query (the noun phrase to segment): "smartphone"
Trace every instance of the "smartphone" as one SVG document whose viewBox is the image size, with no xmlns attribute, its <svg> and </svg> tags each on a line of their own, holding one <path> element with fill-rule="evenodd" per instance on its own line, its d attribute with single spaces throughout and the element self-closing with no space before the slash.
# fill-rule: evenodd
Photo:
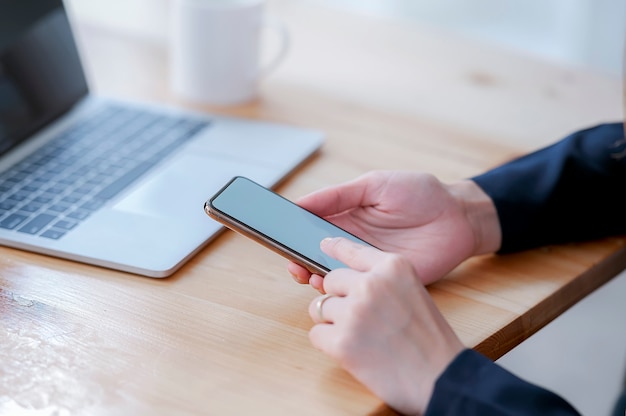
<svg viewBox="0 0 626 416">
<path fill-rule="evenodd" d="M 361 244 L 372 245 L 351 234 L 272 191 L 245 177 L 237 176 L 230 180 L 227 184 L 205 203 L 204 209 L 209 216 L 231 229 L 254 240 L 286 258 L 304 267 L 311 272 L 323 276 L 332 270 L 347 266 L 322 252 L 319 244 L 325 237 L 344 237 Z"/>
</svg>

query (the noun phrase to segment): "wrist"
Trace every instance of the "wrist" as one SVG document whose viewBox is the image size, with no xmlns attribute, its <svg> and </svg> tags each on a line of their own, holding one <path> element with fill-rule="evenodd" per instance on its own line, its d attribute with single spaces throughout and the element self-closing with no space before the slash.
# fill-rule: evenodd
<svg viewBox="0 0 626 416">
<path fill-rule="evenodd" d="M 462 207 L 468 222 L 474 234 L 474 250 L 473 255 L 477 255 L 496 252 L 500 248 L 502 239 L 500 224 L 497 211 L 492 199 L 472 180 L 463 180 L 448 185 L 449 191 Z"/>
</svg>

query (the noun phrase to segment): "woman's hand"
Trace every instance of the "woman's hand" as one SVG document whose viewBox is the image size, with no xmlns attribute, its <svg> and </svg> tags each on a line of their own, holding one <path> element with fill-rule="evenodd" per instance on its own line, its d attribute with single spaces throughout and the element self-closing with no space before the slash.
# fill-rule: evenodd
<svg viewBox="0 0 626 416">
<path fill-rule="evenodd" d="M 323 290 L 330 296 L 326 299 L 317 298 L 310 304 L 309 313 L 316 323 L 309 333 L 312 344 L 332 357 L 358 380 L 389 405 L 402 413 L 411 414 L 421 414 L 426 408 L 438 377 L 464 347 L 438 310 L 416 274 L 412 264 L 401 255 L 388 253 L 341 238 L 325 239 L 321 245 L 322 251 L 351 267 L 331 271 L 323 281 Z"/>
<path fill-rule="evenodd" d="M 500 244 L 500 230 L 496 210 L 491 200 L 474 182 L 467 180 L 448 185 L 442 183 L 432 175 L 422 173 L 387 171 L 376 171 L 364 175 L 350 182 L 321 190 L 302 198 L 297 202 L 304 208 L 332 222 L 384 251 L 401 254 L 412 264 L 423 283 L 428 284 L 438 280 L 464 260 L 473 255 L 496 251 Z M 289 263 L 288 268 L 295 280 L 301 283 L 308 283 L 322 292 L 322 280 L 294 263 Z"/>
</svg>

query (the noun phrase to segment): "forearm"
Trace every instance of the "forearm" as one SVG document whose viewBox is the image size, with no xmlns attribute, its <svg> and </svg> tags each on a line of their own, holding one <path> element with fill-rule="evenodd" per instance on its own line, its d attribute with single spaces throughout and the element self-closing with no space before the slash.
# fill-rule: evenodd
<svg viewBox="0 0 626 416">
<path fill-rule="evenodd" d="M 493 201 L 473 180 L 464 180 L 448 185 L 448 190 L 463 208 L 467 220 L 473 230 L 474 238 L 474 251 L 471 255 L 477 255 L 495 252 L 500 248 L 502 235 L 497 211 Z"/>
<path fill-rule="evenodd" d="M 500 252 L 511 252 L 544 245 L 587 240 L 626 233 L 626 157 L 626 148 L 622 123 L 613 123 L 599 126 L 577 132 L 550 146 L 505 164 L 472 179 L 480 186 L 493 202 L 497 210 L 502 236 Z"/>
</svg>

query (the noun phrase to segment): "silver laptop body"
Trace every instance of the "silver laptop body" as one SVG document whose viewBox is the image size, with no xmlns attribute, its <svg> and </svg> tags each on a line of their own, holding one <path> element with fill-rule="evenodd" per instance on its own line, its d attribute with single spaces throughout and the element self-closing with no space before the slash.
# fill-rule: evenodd
<svg viewBox="0 0 626 416">
<path fill-rule="evenodd" d="M 0 215 L 0 244 L 26 250 L 153 277 L 170 276 L 223 229 L 203 213 L 203 202 L 236 174 L 245 176 L 272 188 L 320 148 L 323 136 L 316 131 L 276 124 L 214 116 L 167 107 L 90 96 L 62 1 L 14 0 L 0 14 L 0 48 Z M 4 25 L 3 19 L 10 19 L 11 25 Z"/>
</svg>

